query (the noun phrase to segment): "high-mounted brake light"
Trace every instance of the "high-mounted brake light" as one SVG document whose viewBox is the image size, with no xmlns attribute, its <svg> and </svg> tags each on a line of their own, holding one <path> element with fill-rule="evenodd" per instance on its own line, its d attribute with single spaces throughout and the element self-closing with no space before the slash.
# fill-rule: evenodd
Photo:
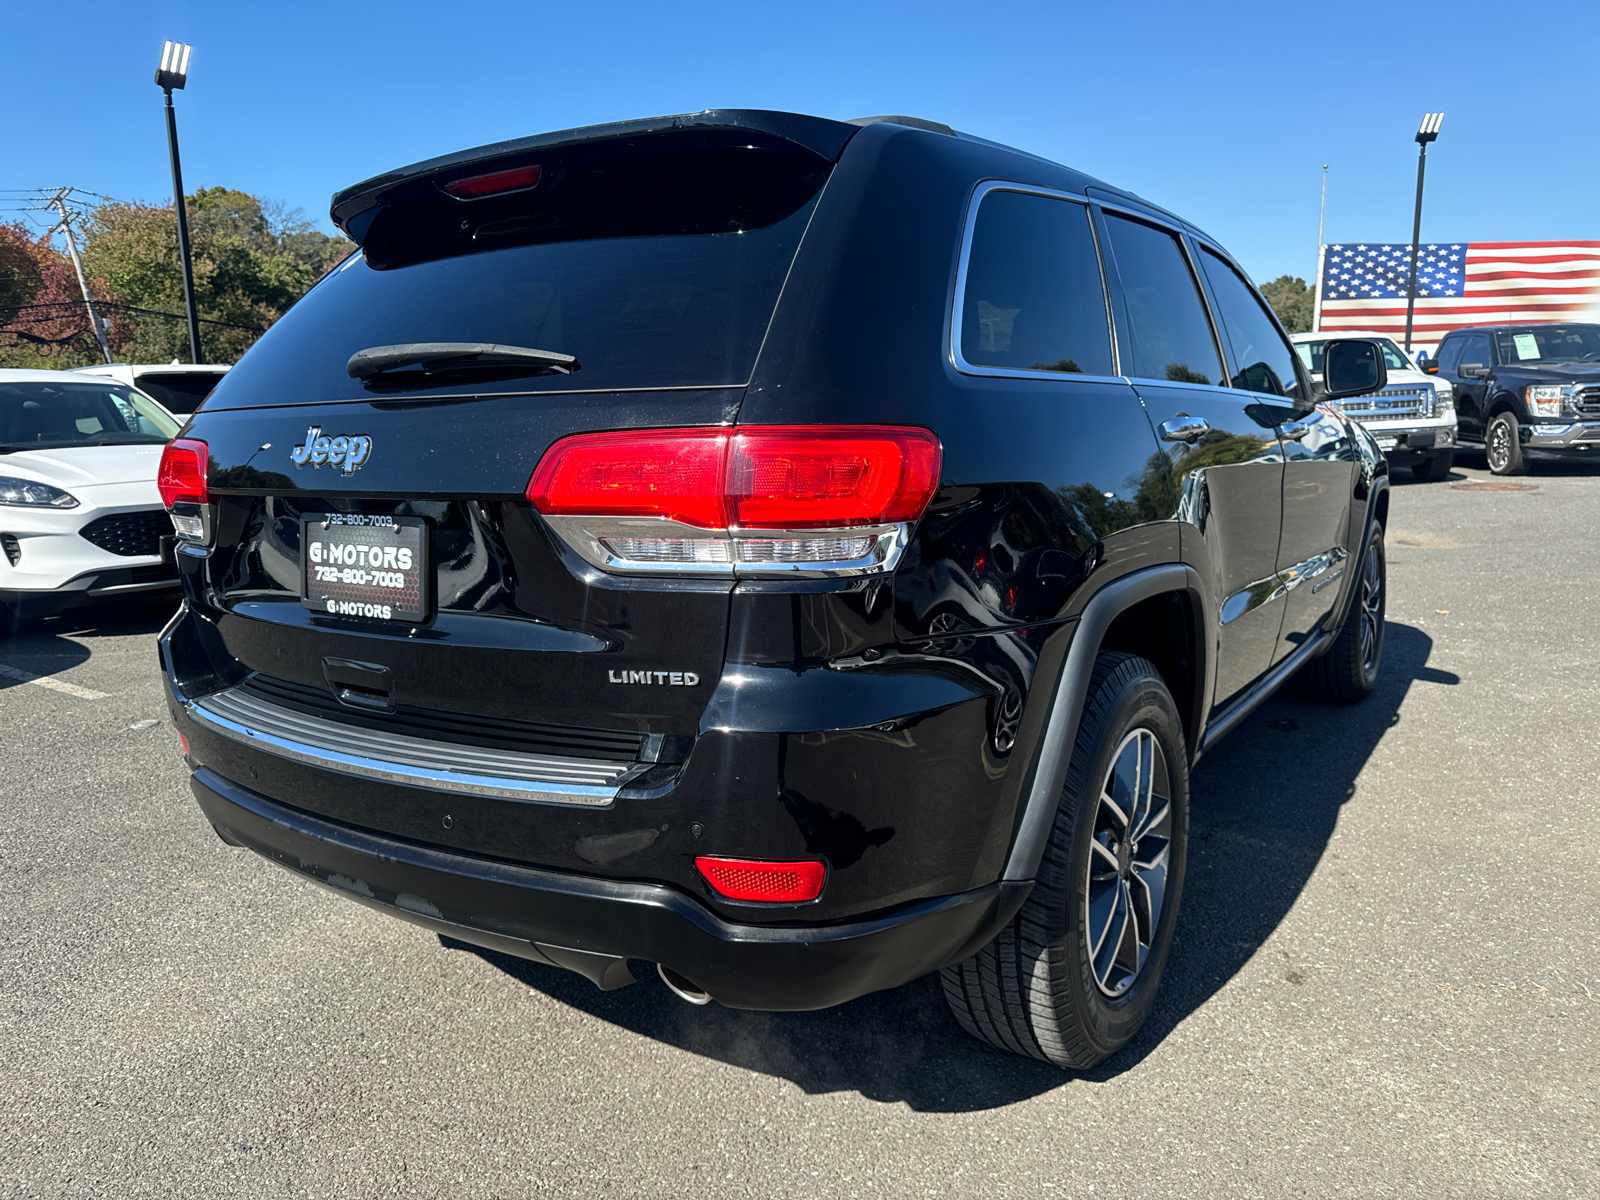
<svg viewBox="0 0 1600 1200">
<path fill-rule="evenodd" d="M 507 170 L 455 180 L 442 185 L 443 190 L 454 197 L 467 200 L 531 189 L 538 183 L 542 168 L 536 164 Z"/>
<path fill-rule="evenodd" d="M 728 899 L 747 902 L 797 904 L 816 900 L 822 891 L 826 869 L 821 861 L 766 861 L 707 856 L 697 856 L 694 863 L 702 876 L 718 894 Z"/>
<path fill-rule="evenodd" d="M 190 439 L 177 439 L 168 443 L 163 450 L 158 470 L 157 485 L 164 506 L 170 510 L 175 503 L 186 502 L 203 505 L 209 502 L 206 475 L 209 451 L 206 442 Z"/>
<path fill-rule="evenodd" d="M 757 574 L 866 574 L 893 570 L 911 525 L 925 510 L 938 486 L 942 450 L 934 433 L 922 428 L 873 426 L 745 426 L 589 433 L 564 438 L 548 450 L 530 480 L 526 496 L 573 547 L 590 562 L 611 570 Z"/>
</svg>

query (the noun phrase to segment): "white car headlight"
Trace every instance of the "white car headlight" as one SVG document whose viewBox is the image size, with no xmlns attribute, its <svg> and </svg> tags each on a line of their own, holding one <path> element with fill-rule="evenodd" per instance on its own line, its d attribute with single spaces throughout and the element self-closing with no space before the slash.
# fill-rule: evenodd
<svg viewBox="0 0 1600 1200">
<path fill-rule="evenodd" d="M 1539 416 L 1559 416 L 1562 411 L 1563 402 L 1574 395 L 1575 389 L 1564 385 L 1533 385 L 1525 388 L 1525 397 L 1532 415 Z"/>
<path fill-rule="evenodd" d="M 79 501 L 71 494 L 47 484 L 21 478 L 0 476 L 0 505 L 43 507 L 69 509 L 78 506 Z"/>
</svg>

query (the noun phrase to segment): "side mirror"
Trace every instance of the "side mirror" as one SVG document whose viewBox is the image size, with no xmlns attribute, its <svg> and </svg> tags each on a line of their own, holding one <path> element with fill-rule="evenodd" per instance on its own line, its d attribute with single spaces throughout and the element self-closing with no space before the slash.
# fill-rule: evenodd
<svg viewBox="0 0 1600 1200">
<path fill-rule="evenodd" d="M 1463 363 L 1458 366 L 1456 372 L 1459 377 L 1475 379 L 1488 377 L 1489 368 L 1483 363 Z"/>
<path fill-rule="evenodd" d="M 1437 375 L 1439 371 L 1439 365 L 1437 360 L 1429 359 L 1424 359 L 1421 364 L 1421 368 L 1424 373 L 1432 375 Z"/>
<path fill-rule="evenodd" d="M 1382 390 L 1388 381 L 1386 361 L 1378 344 L 1372 341 L 1349 339 L 1328 341 L 1324 348 L 1324 398 L 1331 401 L 1363 395 Z"/>
</svg>

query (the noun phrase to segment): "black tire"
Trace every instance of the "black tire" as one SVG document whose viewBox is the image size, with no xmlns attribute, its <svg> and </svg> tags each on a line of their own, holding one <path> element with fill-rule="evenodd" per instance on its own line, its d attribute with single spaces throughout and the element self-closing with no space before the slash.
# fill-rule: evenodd
<svg viewBox="0 0 1600 1200">
<path fill-rule="evenodd" d="M 1186 745 L 1180 717 L 1159 671 L 1146 659 L 1126 653 L 1102 653 L 1097 660 L 1052 829 L 1034 887 L 1018 916 L 975 956 L 941 972 L 945 994 L 956 1019 L 969 1033 L 998 1047 L 1072 1069 L 1089 1069 L 1120 1049 L 1135 1035 L 1151 1011 L 1173 940 L 1186 863 L 1188 796 Z M 1147 767 L 1147 800 L 1133 804 L 1120 827 L 1115 819 L 1122 811 L 1104 795 L 1127 782 L 1130 757 Z M 1091 927 L 1101 928 L 1101 954 L 1093 954 Z M 1115 947 L 1109 940 L 1121 912 Z M 1132 824 L 1134 836 L 1117 838 Z"/>
<path fill-rule="evenodd" d="M 1450 450 L 1430 456 L 1421 462 L 1412 465 L 1411 469 L 1414 479 L 1418 482 L 1438 482 L 1447 478 L 1453 465 L 1454 451 Z"/>
<path fill-rule="evenodd" d="M 1516 475 L 1526 473 L 1527 467 L 1520 441 L 1520 430 L 1517 418 L 1513 412 L 1503 411 L 1492 416 L 1485 430 L 1485 454 L 1489 470 L 1496 475 Z"/>
<path fill-rule="evenodd" d="M 1348 613 L 1332 647 L 1302 668 L 1297 677 L 1301 690 L 1311 698 L 1325 702 L 1351 704 L 1361 702 L 1375 689 L 1381 668 L 1384 639 L 1387 583 L 1383 528 L 1376 525 L 1356 564 L 1357 575 Z"/>
</svg>

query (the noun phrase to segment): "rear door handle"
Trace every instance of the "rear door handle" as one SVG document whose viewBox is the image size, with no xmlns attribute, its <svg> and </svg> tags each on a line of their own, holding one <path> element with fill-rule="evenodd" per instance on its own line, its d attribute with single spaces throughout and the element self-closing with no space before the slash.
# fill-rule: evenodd
<svg viewBox="0 0 1600 1200">
<path fill-rule="evenodd" d="M 1160 436 L 1163 441 L 1192 444 L 1210 431 L 1209 422 L 1205 418 L 1180 415 L 1179 417 L 1163 422 L 1160 428 Z"/>
</svg>

